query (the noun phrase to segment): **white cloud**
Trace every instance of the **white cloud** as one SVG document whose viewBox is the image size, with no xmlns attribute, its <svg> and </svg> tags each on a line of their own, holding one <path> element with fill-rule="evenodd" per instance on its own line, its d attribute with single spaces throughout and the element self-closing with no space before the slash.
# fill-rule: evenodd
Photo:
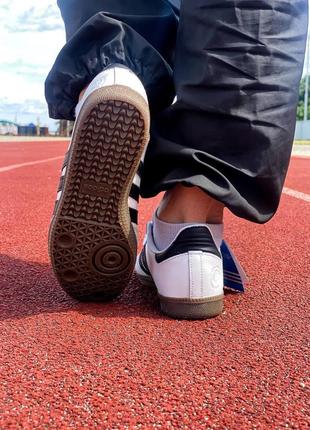
<svg viewBox="0 0 310 430">
<path fill-rule="evenodd" d="M 5 98 L 1 98 L 0 100 L 0 104 L 4 104 L 6 106 L 6 110 L 9 115 L 24 114 L 44 115 L 46 110 L 46 104 L 43 102 L 41 102 L 36 99 L 26 99 L 25 98 L 23 102 L 11 102 L 9 99 Z"/>
<path fill-rule="evenodd" d="M 39 115 L 42 123 L 52 125 L 54 121 L 48 119 L 47 108 L 44 95 L 44 81 L 59 51 L 65 42 L 64 26 L 55 0 L 1 0 L 0 9 L 0 31 L 1 49 L 0 82 L 0 118 L 9 119 L 14 119 L 16 115 L 20 121 L 35 121 Z"/>
<path fill-rule="evenodd" d="M 26 32 L 30 31 L 41 32 L 62 29 L 62 25 L 59 21 L 59 15 L 54 6 L 50 4 L 45 7 L 43 2 L 40 7 L 31 6 L 29 10 L 24 11 L 15 18 L 11 24 L 9 23 L 6 24 L 7 29 L 12 32 Z"/>
<path fill-rule="evenodd" d="M 59 51 L 66 41 L 62 19 L 55 0 L 0 0 L 0 35 L 1 45 L 0 50 L 1 54 L 0 73 L 0 119 L 9 119 L 14 120 L 17 115 L 18 121 L 35 122 L 39 115 L 42 124 L 54 125 L 54 120 L 49 120 L 44 95 L 44 81 Z"/>
</svg>

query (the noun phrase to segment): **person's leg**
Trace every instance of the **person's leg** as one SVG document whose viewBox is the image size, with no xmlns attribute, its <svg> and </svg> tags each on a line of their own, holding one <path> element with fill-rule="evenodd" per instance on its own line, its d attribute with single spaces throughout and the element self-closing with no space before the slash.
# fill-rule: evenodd
<svg viewBox="0 0 310 430">
<path fill-rule="evenodd" d="M 171 65 L 178 21 L 176 10 L 163 0 L 158 0 L 150 4 L 141 0 L 128 1 L 94 0 L 64 0 L 59 2 L 65 22 L 68 42 L 60 53 L 46 81 L 46 95 L 51 116 L 55 118 L 76 119 L 71 141 L 64 163 L 49 235 L 49 248 L 53 269 L 61 285 L 68 294 L 79 299 L 108 299 L 114 297 L 123 290 L 130 278 L 135 264 L 137 247 L 137 225 L 139 190 L 143 154 L 149 139 L 149 108 L 154 113 L 171 102 L 174 94 Z"/>
<path fill-rule="evenodd" d="M 74 120 L 74 111 L 81 92 L 91 81 L 95 76 L 108 66 L 114 63 L 125 65 L 133 71 L 142 81 L 147 93 L 151 112 L 158 112 L 170 104 L 174 96 L 174 88 L 172 78 L 172 68 L 178 20 L 177 8 L 170 6 L 169 2 L 162 0 L 147 2 L 140 0 L 58 0 L 66 29 L 67 43 L 60 52 L 46 80 L 45 92 L 51 118 Z"/>
<path fill-rule="evenodd" d="M 170 316 L 182 318 L 205 318 L 219 314 L 223 308 L 223 285 L 242 291 L 245 275 L 223 238 L 223 206 L 227 207 L 237 215 L 252 221 L 263 223 L 269 220 L 277 209 L 288 165 L 294 133 L 299 83 L 302 71 L 307 29 L 307 0 L 195 0 L 182 0 L 181 7 L 174 74 L 177 101 L 152 120 L 151 139 L 146 156 L 141 190 L 143 197 L 150 197 L 164 190 L 168 190 L 148 227 L 145 245 L 137 263 L 136 270 L 142 282 L 157 284 L 162 310 Z"/>
<path fill-rule="evenodd" d="M 269 220 L 277 209 L 289 161 L 294 133 L 299 83 L 302 71 L 307 27 L 307 0 L 261 0 L 253 1 L 235 0 L 183 0 L 178 33 L 174 79 L 178 101 L 153 120 L 151 140 L 145 159 L 145 173 L 141 185 L 142 197 L 150 197 L 177 184 L 184 184 L 197 186 L 239 216 L 255 222 L 263 223 Z M 180 193 L 177 189 L 171 192 L 174 197 Z"/>
<path fill-rule="evenodd" d="M 205 223 L 218 224 L 223 222 L 223 217 L 224 205 L 220 202 L 207 195 L 204 191 L 197 187 L 185 187 L 178 183 L 173 189 L 166 192 L 158 209 L 157 214 L 160 219 L 166 222 L 175 223 Z"/>
</svg>

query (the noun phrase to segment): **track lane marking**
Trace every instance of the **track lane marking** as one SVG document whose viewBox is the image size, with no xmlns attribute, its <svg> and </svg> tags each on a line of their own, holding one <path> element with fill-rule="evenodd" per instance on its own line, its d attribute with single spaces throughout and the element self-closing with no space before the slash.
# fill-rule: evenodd
<svg viewBox="0 0 310 430">
<path fill-rule="evenodd" d="M 300 192 L 286 187 L 284 187 L 283 190 L 283 194 L 285 194 L 296 198 L 307 202 L 310 202 L 310 195 L 305 193 Z"/>
<path fill-rule="evenodd" d="M 17 164 L 9 165 L 8 166 L 0 167 L 0 173 L 2 173 L 20 168 L 29 166 L 34 165 L 45 163 L 47 162 L 59 160 L 64 158 L 64 156 L 56 156 L 58 157 L 54 157 L 35 161 Z M 307 202 L 310 202 L 310 194 L 303 193 L 286 187 L 284 187 L 283 190 L 283 194 L 285 194 L 296 198 Z"/>
<path fill-rule="evenodd" d="M 35 165 L 48 162 L 50 161 L 54 161 L 59 160 L 64 158 L 64 154 L 63 156 L 59 156 L 35 161 L 18 164 L 8 165 L 9 166 L 0 167 L 0 173 L 6 172 L 12 170 L 28 166 Z"/>
</svg>

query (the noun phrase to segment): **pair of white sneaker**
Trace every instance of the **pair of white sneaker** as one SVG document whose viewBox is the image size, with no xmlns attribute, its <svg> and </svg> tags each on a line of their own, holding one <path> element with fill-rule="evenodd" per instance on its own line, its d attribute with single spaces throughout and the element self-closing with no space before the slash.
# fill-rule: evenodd
<svg viewBox="0 0 310 430">
<path fill-rule="evenodd" d="M 64 165 L 49 236 L 49 249 L 54 271 L 61 285 L 70 295 L 79 299 L 107 299 L 117 296 L 126 285 L 134 268 L 142 284 L 154 284 L 158 291 L 162 311 L 171 317 L 192 319 L 214 317 L 223 311 L 224 285 L 242 291 L 245 278 L 244 273 L 223 238 L 223 230 L 221 225 L 196 224 L 182 227 L 166 249 L 159 250 L 154 239 L 153 221 L 149 223 L 141 254 L 136 258 L 137 209 L 139 196 L 140 172 L 149 137 L 149 113 L 146 93 L 141 82 L 133 72 L 123 66 L 112 65 L 94 78 L 76 107 L 76 120 L 71 142 Z"/>
</svg>

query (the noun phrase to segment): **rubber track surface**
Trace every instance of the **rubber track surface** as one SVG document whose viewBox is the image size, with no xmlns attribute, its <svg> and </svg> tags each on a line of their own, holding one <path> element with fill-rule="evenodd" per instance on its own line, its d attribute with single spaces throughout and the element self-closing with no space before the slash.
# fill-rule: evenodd
<svg viewBox="0 0 310 430">
<path fill-rule="evenodd" d="M 160 315 L 155 291 L 142 288 L 135 278 L 118 300 L 110 304 L 80 304 L 67 296 L 59 287 L 52 273 L 47 253 L 47 232 L 55 197 L 61 160 L 11 170 L 1 174 L 0 278 L 0 429 L 194 429 L 306 429 L 310 427 L 309 364 L 309 274 L 310 204 L 284 194 L 278 215 L 267 225 L 255 225 L 226 214 L 226 236 L 245 266 L 251 282 L 245 295 L 226 294 L 224 315 L 205 321 L 176 321 Z M 30 160 L 46 159 L 64 154 L 67 144 L 49 143 L 12 143 L 0 146 L 2 165 L 21 163 L 20 151 Z M 286 186 L 310 194 L 305 184 L 310 174 L 310 160 L 303 160 L 302 172 L 298 159 L 293 159 Z M 142 202 L 140 233 L 156 204 L 156 200 Z"/>
</svg>

